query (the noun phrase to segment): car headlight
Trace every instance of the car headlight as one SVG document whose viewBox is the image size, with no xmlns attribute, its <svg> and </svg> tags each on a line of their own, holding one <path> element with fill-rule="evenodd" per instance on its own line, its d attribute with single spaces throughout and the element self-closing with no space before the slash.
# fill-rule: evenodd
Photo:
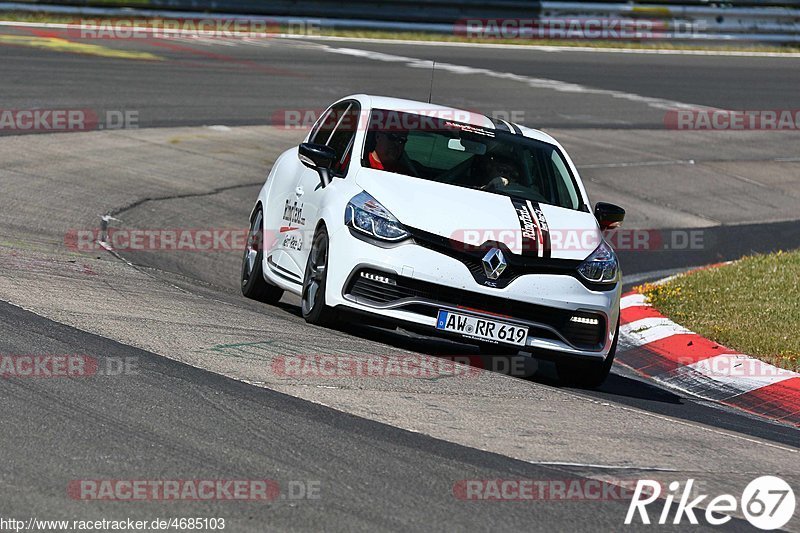
<svg viewBox="0 0 800 533">
<path fill-rule="evenodd" d="M 383 241 L 398 241 L 409 237 L 409 233 L 393 215 L 367 192 L 363 191 L 351 199 L 348 203 L 345 212 L 345 224 L 356 230 Z"/>
<path fill-rule="evenodd" d="M 617 281 L 619 269 L 616 255 L 612 248 L 603 240 L 592 254 L 577 267 L 577 269 L 581 276 L 590 282 L 597 283 L 612 283 Z"/>
</svg>

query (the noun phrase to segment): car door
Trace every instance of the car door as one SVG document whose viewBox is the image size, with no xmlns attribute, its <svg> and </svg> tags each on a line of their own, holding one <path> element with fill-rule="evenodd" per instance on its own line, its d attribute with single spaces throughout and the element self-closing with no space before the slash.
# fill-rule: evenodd
<svg viewBox="0 0 800 533">
<path fill-rule="evenodd" d="M 302 280 L 302 271 L 290 253 L 292 248 L 301 246 L 301 227 L 292 220 L 302 220 L 302 195 L 297 194 L 297 185 L 303 174 L 307 172 L 316 175 L 316 173 L 302 164 L 295 151 L 276 162 L 278 166 L 274 169 L 273 182 L 269 191 L 269 205 L 265 212 L 265 239 L 266 259 L 270 269 L 285 279 L 299 284 Z M 333 108 L 328 108 L 320 117 L 312 128 L 309 138 L 313 139 L 318 131 L 332 121 L 335 126 L 335 118 L 328 118 Z"/>
<path fill-rule="evenodd" d="M 331 169 L 331 182 L 327 187 L 323 187 L 318 173 L 306 167 L 306 171 L 300 173 L 295 189 L 296 202 L 288 206 L 291 225 L 300 229 L 287 235 L 287 245 L 284 249 L 294 266 L 303 276 L 314 233 L 320 217 L 324 197 L 337 187 L 337 181 L 346 176 L 349 168 L 360 112 L 359 102 L 347 100 L 334 105 L 319 128 L 309 139 L 310 143 L 326 145 L 334 149 L 337 157 Z"/>
</svg>

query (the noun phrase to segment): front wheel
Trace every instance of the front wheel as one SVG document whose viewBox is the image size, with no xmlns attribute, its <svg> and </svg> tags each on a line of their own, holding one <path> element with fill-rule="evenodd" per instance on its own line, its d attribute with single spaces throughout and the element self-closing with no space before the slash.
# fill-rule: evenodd
<svg viewBox="0 0 800 533">
<path fill-rule="evenodd" d="M 311 249 L 308 258 L 304 277 L 302 295 L 302 314 L 307 323 L 323 326 L 331 326 L 335 324 L 334 311 L 325 304 L 325 292 L 326 288 L 329 246 L 329 239 L 326 229 L 322 226 L 314 237 Z"/>
<path fill-rule="evenodd" d="M 615 356 L 619 334 L 619 322 L 617 322 L 615 337 L 611 348 L 608 355 L 604 361 L 566 360 L 557 361 L 556 366 L 559 378 L 564 382 L 586 388 L 595 388 L 600 386 L 605 381 L 611 370 Z"/>
<path fill-rule="evenodd" d="M 281 298 L 284 291 L 278 287 L 268 283 L 264 278 L 262 269 L 263 251 L 263 211 L 259 208 L 253 218 L 249 232 L 246 246 L 243 257 L 241 275 L 241 290 L 245 297 L 271 304 L 277 303 Z"/>
</svg>

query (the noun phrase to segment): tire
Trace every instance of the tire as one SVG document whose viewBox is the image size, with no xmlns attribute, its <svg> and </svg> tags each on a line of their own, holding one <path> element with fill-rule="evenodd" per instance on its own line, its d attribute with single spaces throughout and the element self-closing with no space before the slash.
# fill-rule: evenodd
<svg viewBox="0 0 800 533">
<path fill-rule="evenodd" d="M 619 334 L 619 321 L 618 321 L 614 340 L 608 355 L 604 361 L 561 360 L 556 362 L 556 366 L 559 378 L 563 382 L 585 388 L 595 388 L 600 386 L 605 381 L 611 370 L 615 356 Z"/>
<path fill-rule="evenodd" d="M 327 284 L 327 274 L 329 243 L 327 231 L 323 225 L 317 232 L 314 237 L 307 261 L 303 282 L 301 311 L 303 317 L 308 323 L 320 326 L 334 326 L 337 321 L 331 308 L 326 305 L 325 298 L 325 292 Z"/>
<path fill-rule="evenodd" d="M 274 304 L 280 300 L 284 291 L 278 287 L 269 283 L 264 279 L 262 266 L 263 262 L 263 213 L 260 207 L 256 212 L 252 220 L 243 257 L 241 275 L 241 287 L 242 293 L 245 297 L 267 303 Z"/>
</svg>

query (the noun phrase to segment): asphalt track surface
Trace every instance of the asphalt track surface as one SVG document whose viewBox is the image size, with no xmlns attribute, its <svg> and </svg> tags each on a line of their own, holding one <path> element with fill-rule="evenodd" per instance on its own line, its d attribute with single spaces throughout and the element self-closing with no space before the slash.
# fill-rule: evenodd
<svg viewBox="0 0 800 533">
<path fill-rule="evenodd" d="M 352 56 L 321 51 L 321 47 L 336 49 L 350 48 L 557 81 L 582 86 L 723 109 L 794 109 L 800 79 L 799 58 L 701 56 L 570 52 L 538 52 L 526 50 L 359 43 L 276 39 L 230 40 L 225 45 L 189 38 L 166 40 L 99 40 L 83 41 L 118 50 L 137 50 L 157 55 L 162 61 L 128 61 L 74 54 L 48 54 L 15 41 L 1 50 L 6 75 L 2 84 L 4 106 L 21 109 L 37 101 L 52 107 L 61 106 L 138 110 L 141 127 L 201 125 L 205 124 L 256 125 L 267 123 L 275 110 L 324 107 L 332 100 L 354 91 L 376 94 L 400 94 L 416 100 L 427 100 L 430 83 L 430 64 L 409 68 L 401 61 L 377 65 L 370 61 L 354 61 Z M 546 128 L 614 127 L 663 128 L 663 110 L 653 110 L 622 100 L 617 103 L 590 93 L 574 99 L 574 94 L 549 91 L 533 92 L 510 79 L 487 80 L 440 71 L 434 76 L 434 101 L 484 112 L 522 112 L 527 125 Z M 6 35 L 78 39 L 63 29 L 3 28 Z"/>
<path fill-rule="evenodd" d="M 593 199 L 610 199 L 628 207 L 633 227 L 700 229 L 706 240 L 702 250 L 631 253 L 622 258 L 629 279 L 758 251 L 798 246 L 796 132 L 695 135 L 663 131 L 663 109 L 658 101 L 637 102 L 630 95 L 697 105 L 743 109 L 793 108 L 800 59 L 542 52 L 274 40 L 247 44 L 180 42 L 102 42 L 107 48 L 158 53 L 160 62 L 95 56 L 0 41 L 2 108 L 136 109 L 141 130 L 9 137 L 0 141 L 3 166 L 0 353 L 80 353 L 102 358 L 135 358 L 137 373 L 88 379 L 3 380 L 3 516 L 53 518 L 225 516 L 233 530 L 592 530 L 621 528 L 627 502 L 462 502 L 452 495 L 457 480 L 509 478 L 564 479 L 697 478 L 714 490 L 736 493 L 756 475 L 779 473 L 798 486 L 798 431 L 664 390 L 619 367 L 597 392 L 559 387 L 547 365 L 522 378 L 489 371 L 478 380 L 372 381 L 279 380 L 264 370 L 275 357 L 306 353 L 356 353 L 363 357 L 394 353 L 459 354 L 467 347 L 351 325 L 337 332 L 305 326 L 290 298 L 279 307 L 261 306 L 237 296 L 239 254 L 127 253 L 128 264 L 107 253 L 77 254 L 63 250 L 66 229 L 96 226 L 98 214 L 112 212 L 128 227 L 240 227 L 271 161 L 303 133 L 268 126 L 220 131 L 203 125 L 268 125 L 284 109 L 318 109 L 345 93 L 368 92 L 426 98 L 427 71 L 406 58 L 427 59 L 492 71 L 464 74 L 445 69 L 436 73 L 434 100 L 466 108 L 523 113 L 525 123 L 552 130 L 576 158 Z M 65 495 L 69 479 L 238 478 L 320 482 L 320 500 L 256 503 L 74 502 Z M 542 78 L 599 90 L 541 89 Z M 0 35 L 31 35 L 30 30 L 3 30 Z M 738 518 L 726 527 L 748 529 Z"/>
</svg>

